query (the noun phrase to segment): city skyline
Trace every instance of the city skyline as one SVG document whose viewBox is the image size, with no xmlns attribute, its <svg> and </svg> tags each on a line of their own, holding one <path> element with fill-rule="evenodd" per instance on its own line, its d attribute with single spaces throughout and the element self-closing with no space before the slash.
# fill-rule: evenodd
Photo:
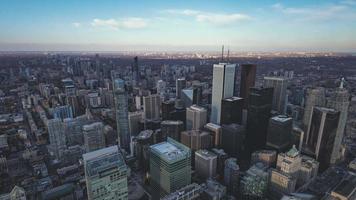
<svg viewBox="0 0 356 200">
<path fill-rule="evenodd" d="M 0 26 L 2 30 L 0 34 L 0 51 L 146 51 L 210 51 L 218 49 L 221 44 L 227 44 L 232 51 L 317 51 L 356 52 L 356 40 L 353 36 L 356 32 L 356 1 L 352 0 L 304 1 L 273 1 L 269 0 L 261 2 L 227 1 L 212 2 L 196 1 L 192 2 L 182 1 L 138 1 L 133 2 L 115 1 L 62 1 L 58 2 L 20 1 L 6 1 L 1 1 L 0 16 Z"/>
</svg>

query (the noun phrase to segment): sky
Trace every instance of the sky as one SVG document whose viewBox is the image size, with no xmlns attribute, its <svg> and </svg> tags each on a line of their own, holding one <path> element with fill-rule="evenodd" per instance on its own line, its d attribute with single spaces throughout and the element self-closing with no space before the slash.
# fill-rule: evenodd
<svg viewBox="0 0 356 200">
<path fill-rule="evenodd" d="M 219 50 L 223 44 L 233 51 L 323 51 L 356 52 L 356 0 L 293 0 L 288 1 L 260 0 L 183 0 L 177 1 L 169 0 L 7 0 L 0 0 L 0 51 L 29 51 L 33 50 L 54 51 L 166 51 L 176 50 L 203 51 Z"/>
</svg>

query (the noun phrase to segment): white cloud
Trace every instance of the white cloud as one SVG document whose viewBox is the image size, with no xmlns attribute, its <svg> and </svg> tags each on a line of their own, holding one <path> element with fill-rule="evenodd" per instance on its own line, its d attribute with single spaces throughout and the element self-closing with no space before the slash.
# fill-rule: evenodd
<svg viewBox="0 0 356 200">
<path fill-rule="evenodd" d="M 81 23 L 77 22 L 73 22 L 72 25 L 77 28 L 81 26 Z"/>
<path fill-rule="evenodd" d="M 340 2 L 343 4 L 350 5 L 352 5 L 350 6 L 356 5 L 356 0 L 344 0 Z"/>
<path fill-rule="evenodd" d="M 339 4 L 327 5 L 321 6 L 299 7 L 286 7 L 279 3 L 270 6 L 274 9 L 284 14 L 296 17 L 297 20 L 321 20 L 319 21 L 327 20 L 340 19 L 352 18 L 355 16 L 354 15 L 347 5 Z"/>
<path fill-rule="evenodd" d="M 95 18 L 91 23 L 92 26 L 95 27 L 104 27 L 113 29 L 117 30 L 118 29 L 137 29 L 144 28 L 147 26 L 147 22 L 145 19 L 139 18 L 126 18 L 118 20 L 112 19 L 99 19 Z"/>
<path fill-rule="evenodd" d="M 252 18 L 249 16 L 244 14 L 238 13 L 229 13 L 231 14 L 223 13 L 217 13 L 207 12 L 196 10 L 187 9 L 181 10 L 169 9 L 171 10 L 165 10 L 164 12 L 169 14 L 182 15 L 187 16 L 194 17 L 197 22 L 202 22 L 214 24 L 219 25 L 224 25 L 231 24 L 236 22 L 249 20 Z"/>
</svg>

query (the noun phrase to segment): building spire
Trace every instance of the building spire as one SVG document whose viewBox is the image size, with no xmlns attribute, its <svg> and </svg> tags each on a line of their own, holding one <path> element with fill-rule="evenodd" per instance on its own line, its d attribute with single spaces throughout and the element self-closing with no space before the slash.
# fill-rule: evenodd
<svg viewBox="0 0 356 200">
<path fill-rule="evenodd" d="M 345 78 L 343 77 L 342 76 L 339 88 L 342 89 L 344 88 Z"/>
</svg>

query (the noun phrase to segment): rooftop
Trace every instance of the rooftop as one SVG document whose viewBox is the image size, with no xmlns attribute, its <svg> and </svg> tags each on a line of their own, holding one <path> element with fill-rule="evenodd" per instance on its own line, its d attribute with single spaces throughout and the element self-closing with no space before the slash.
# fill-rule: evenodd
<svg viewBox="0 0 356 200">
<path fill-rule="evenodd" d="M 189 148 L 188 148 L 181 144 L 169 138 L 166 143 L 165 142 L 160 143 L 150 146 L 152 152 L 153 151 L 163 158 L 164 159 L 168 161 L 171 161 L 178 160 L 184 156 L 189 152 Z"/>
<path fill-rule="evenodd" d="M 271 118 L 274 120 L 280 122 L 286 122 L 287 121 L 292 120 L 292 118 L 285 115 L 279 115 Z"/>
</svg>

